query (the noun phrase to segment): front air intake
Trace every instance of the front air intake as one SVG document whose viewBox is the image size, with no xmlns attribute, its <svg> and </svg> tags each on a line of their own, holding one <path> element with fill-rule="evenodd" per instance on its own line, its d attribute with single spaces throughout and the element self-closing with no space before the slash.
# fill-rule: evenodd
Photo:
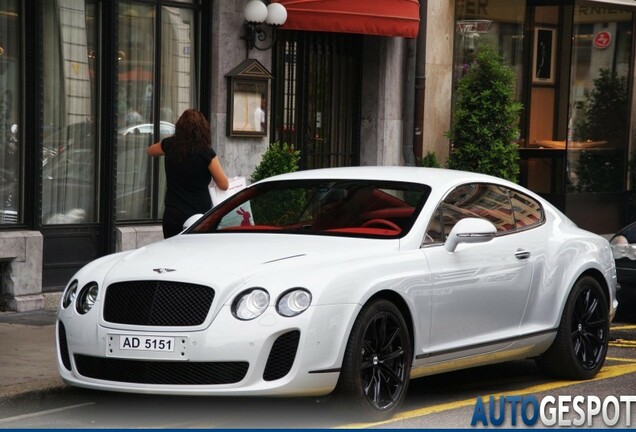
<svg viewBox="0 0 636 432">
<path fill-rule="evenodd" d="M 300 331 L 294 330 L 278 337 L 274 343 L 267 361 L 263 377 L 265 381 L 272 381 L 282 378 L 288 374 L 294 362 L 299 342 L 300 335 Z"/>
<path fill-rule="evenodd" d="M 75 363 L 79 374 L 90 378 L 110 381 L 143 384 L 170 385 L 216 385 L 237 383 L 245 377 L 249 364 L 245 362 L 191 362 L 134 360 L 96 357 L 83 355 L 75 355 Z"/>
<path fill-rule="evenodd" d="M 64 366 L 68 371 L 72 370 L 70 358 L 67 341 L 65 328 L 64 324 L 60 321 L 58 321 L 58 340 L 60 355 Z"/>
</svg>

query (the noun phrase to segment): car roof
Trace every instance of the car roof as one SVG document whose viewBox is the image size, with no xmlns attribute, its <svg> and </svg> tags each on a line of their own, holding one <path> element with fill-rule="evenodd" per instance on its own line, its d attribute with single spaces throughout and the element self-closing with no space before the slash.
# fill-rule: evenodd
<svg viewBox="0 0 636 432">
<path fill-rule="evenodd" d="M 440 168 L 409 167 L 401 166 L 364 166 L 360 167 L 347 167 L 306 170 L 275 176 L 264 181 L 300 180 L 313 179 L 353 179 L 397 181 L 421 183 L 430 186 L 434 189 L 439 188 L 445 189 L 452 185 L 473 182 L 493 183 L 524 190 L 514 183 L 488 175 L 477 173 Z"/>
</svg>

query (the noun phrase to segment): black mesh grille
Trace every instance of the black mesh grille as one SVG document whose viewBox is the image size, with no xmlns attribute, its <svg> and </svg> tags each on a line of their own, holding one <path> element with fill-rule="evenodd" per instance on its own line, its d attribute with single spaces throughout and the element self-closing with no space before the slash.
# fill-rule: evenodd
<svg viewBox="0 0 636 432">
<path fill-rule="evenodd" d="M 274 343 L 272 349 L 268 358 L 263 377 L 265 381 L 272 381 L 284 377 L 290 370 L 293 364 L 298 346 L 300 334 L 300 332 L 296 330 L 284 334 L 278 337 Z"/>
<path fill-rule="evenodd" d="M 204 385 L 229 384 L 241 381 L 246 375 L 249 364 L 245 362 L 186 362 L 164 361 L 150 361 L 104 358 L 81 355 L 75 355 L 75 362 L 79 373 L 84 376 L 96 379 L 121 382 L 145 384 L 184 385 Z"/>
<path fill-rule="evenodd" d="M 205 319 L 212 303 L 214 296 L 214 290 L 209 287 L 200 285 L 166 281 L 132 281 L 112 284 L 106 290 L 104 309 L 104 319 L 109 322 L 123 324 L 157 326 L 189 326 L 200 325 Z"/>
<path fill-rule="evenodd" d="M 68 348 L 66 336 L 65 327 L 61 321 L 58 321 L 58 337 L 59 347 L 60 353 L 64 367 L 69 371 L 71 371 L 71 363 Z"/>
</svg>

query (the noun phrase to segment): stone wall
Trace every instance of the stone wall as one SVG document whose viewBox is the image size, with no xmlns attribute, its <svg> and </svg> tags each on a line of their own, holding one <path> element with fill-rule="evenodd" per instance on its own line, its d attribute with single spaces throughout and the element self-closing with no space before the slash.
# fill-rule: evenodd
<svg viewBox="0 0 636 432">
<path fill-rule="evenodd" d="M 20 312 L 41 309 L 44 305 L 44 298 L 42 294 L 42 273 L 43 239 L 41 233 L 37 231 L 0 231 L 0 264 L 1 268 L 0 291 L 0 307 Z"/>
</svg>

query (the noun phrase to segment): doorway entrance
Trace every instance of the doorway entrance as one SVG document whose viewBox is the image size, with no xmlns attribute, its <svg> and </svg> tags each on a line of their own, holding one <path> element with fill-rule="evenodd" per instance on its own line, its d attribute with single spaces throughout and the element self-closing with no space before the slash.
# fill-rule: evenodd
<svg viewBox="0 0 636 432">
<path fill-rule="evenodd" d="M 279 32 L 280 38 L 274 51 L 274 76 L 272 92 L 272 140 L 292 145 L 301 151 L 301 169 L 348 166 L 360 165 L 360 102 L 362 50 L 362 35 L 292 31 Z"/>
</svg>

